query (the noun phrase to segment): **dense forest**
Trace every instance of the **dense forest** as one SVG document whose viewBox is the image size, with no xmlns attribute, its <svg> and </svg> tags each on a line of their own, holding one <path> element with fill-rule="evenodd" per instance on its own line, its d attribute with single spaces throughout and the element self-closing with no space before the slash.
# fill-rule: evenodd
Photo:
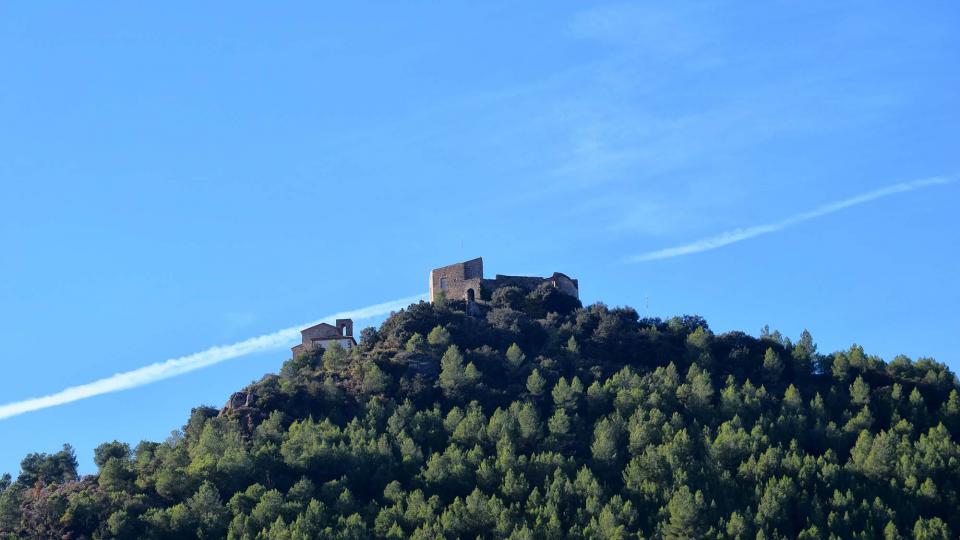
<svg viewBox="0 0 960 540">
<path fill-rule="evenodd" d="M 960 533 L 960 401 L 957 378 L 942 363 L 898 357 L 887 362 L 857 347 L 823 355 L 807 331 L 794 341 L 765 328 L 757 338 L 737 331 L 715 335 L 702 317 L 640 318 L 634 309 L 588 305 L 545 286 L 531 293 L 507 286 L 468 313 L 462 300 L 415 304 L 362 333 L 359 347 L 297 357 L 248 387 L 245 407 L 196 407 L 183 427 L 162 442 L 104 443 L 94 451 L 98 474 L 79 477 L 73 449 L 25 456 L 15 482 L 9 475 L 0 480 L 0 538 L 126 539 L 501 538 L 718 538 L 731 539 L 818 538 L 955 539 Z"/>
</svg>

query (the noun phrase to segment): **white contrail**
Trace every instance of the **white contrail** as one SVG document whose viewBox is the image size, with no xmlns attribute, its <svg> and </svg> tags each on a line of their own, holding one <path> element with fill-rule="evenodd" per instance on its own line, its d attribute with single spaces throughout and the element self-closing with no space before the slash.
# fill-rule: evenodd
<svg viewBox="0 0 960 540">
<path fill-rule="evenodd" d="M 61 405 L 104 394 L 134 388 L 183 374 L 228 360 L 255 353 L 288 346 L 297 339 L 300 329 L 323 322 L 333 323 L 337 318 L 351 318 L 361 320 L 388 314 L 406 307 L 410 304 L 425 299 L 427 295 L 419 295 L 334 314 L 313 322 L 288 328 L 228 345 L 211 347 L 207 350 L 149 365 L 84 384 L 67 388 L 59 392 L 45 396 L 18 401 L 0 406 L 0 420 L 33 411 Z"/>
<path fill-rule="evenodd" d="M 884 197 L 928 187 L 948 184 L 954 181 L 954 177 L 931 177 L 892 185 L 839 201 L 823 205 L 813 210 L 801 213 L 777 222 L 732 230 L 687 244 L 653 251 L 629 257 L 626 262 L 641 262 L 676 257 L 715 249 L 758 236 L 778 231 L 793 225 Z"/>
</svg>

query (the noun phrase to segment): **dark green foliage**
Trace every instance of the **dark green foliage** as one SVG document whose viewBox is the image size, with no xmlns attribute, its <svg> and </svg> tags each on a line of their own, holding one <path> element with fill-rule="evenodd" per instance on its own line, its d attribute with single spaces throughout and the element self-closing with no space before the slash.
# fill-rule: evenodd
<svg viewBox="0 0 960 540">
<path fill-rule="evenodd" d="M 450 400 L 463 400 L 479 380 L 479 373 L 472 362 L 464 366 L 464 360 L 456 345 L 450 345 L 441 359 L 438 383 L 444 394 Z"/>
<path fill-rule="evenodd" d="M 767 348 L 764 356 L 763 365 L 763 381 L 767 384 L 776 384 L 781 378 L 784 367 L 783 363 L 778 353 L 772 348 Z"/>
<path fill-rule="evenodd" d="M 328 345 L 322 354 L 322 362 L 323 366 L 326 370 L 335 372 L 342 371 L 346 368 L 350 360 L 350 354 L 347 350 L 343 348 L 339 342 L 334 341 Z"/>
<path fill-rule="evenodd" d="M 702 522 L 704 511 L 704 502 L 702 493 L 698 491 L 694 495 L 686 485 L 681 485 L 671 498 L 667 506 L 669 518 L 664 529 L 663 537 L 669 540 L 700 539 L 704 537 Z"/>
<path fill-rule="evenodd" d="M 521 372 L 526 362 L 526 356 L 515 342 L 506 350 L 506 361 L 508 370 L 512 374 L 517 374 Z"/>
<path fill-rule="evenodd" d="M 428 335 L 427 340 L 430 345 L 438 348 L 441 350 L 445 349 L 450 344 L 450 332 L 441 326 L 438 325 L 432 329 Z"/>
<path fill-rule="evenodd" d="M 526 383 L 526 388 L 531 395 L 535 397 L 540 397 L 544 395 L 547 383 L 545 378 L 541 375 L 537 369 L 534 369 L 528 377 Z"/>
<path fill-rule="evenodd" d="M 598 304 L 583 308 L 573 299 L 544 287 L 531 293 L 505 287 L 467 314 L 463 300 L 416 304 L 392 316 L 378 329 L 365 329 L 360 346 L 350 352 L 337 347 L 293 359 L 246 390 L 258 395 L 254 411 L 195 408 L 184 426 L 163 443 L 104 443 L 93 452 L 98 474 L 78 479 L 73 449 L 25 457 L 18 480 L 0 477 L 0 538 L 229 538 L 233 539 L 384 538 L 584 538 L 806 538 L 957 538 L 960 524 L 960 390 L 955 376 L 940 363 L 898 357 L 888 364 L 855 347 L 821 356 L 806 330 L 795 343 L 766 328 L 758 339 L 739 332 L 714 335 L 703 318 L 640 319 L 635 310 Z"/>
<path fill-rule="evenodd" d="M 77 479 L 77 462 L 73 448 L 65 443 L 62 450 L 54 454 L 35 453 L 29 454 L 21 461 L 21 472 L 17 483 L 31 487 L 36 485 L 59 484 Z"/>
<path fill-rule="evenodd" d="M 491 299 L 491 304 L 496 307 L 502 308 L 506 308 L 514 310 L 523 310 L 526 301 L 525 294 L 521 288 L 514 286 L 507 286 L 496 289 L 493 293 Z"/>
</svg>

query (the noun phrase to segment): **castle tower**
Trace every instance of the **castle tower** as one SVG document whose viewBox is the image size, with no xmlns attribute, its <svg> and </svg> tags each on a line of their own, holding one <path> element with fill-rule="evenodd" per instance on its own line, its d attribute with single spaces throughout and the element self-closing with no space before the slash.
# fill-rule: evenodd
<svg viewBox="0 0 960 540">
<path fill-rule="evenodd" d="M 483 279 L 483 263 L 482 256 L 471 260 L 435 269 L 430 272 L 429 285 L 429 295 L 431 303 L 436 300 L 438 294 L 442 291 L 447 299 L 472 300 L 480 298 L 481 286 Z"/>
</svg>

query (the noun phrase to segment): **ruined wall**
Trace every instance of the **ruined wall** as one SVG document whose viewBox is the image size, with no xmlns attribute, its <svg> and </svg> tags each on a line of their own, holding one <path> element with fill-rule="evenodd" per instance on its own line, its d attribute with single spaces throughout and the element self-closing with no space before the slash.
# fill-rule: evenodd
<svg viewBox="0 0 960 540">
<path fill-rule="evenodd" d="M 516 276 L 498 275 L 493 279 L 489 279 L 483 280 L 484 293 L 484 297 L 487 298 L 498 288 L 510 286 L 515 286 L 529 292 L 535 290 L 543 283 L 547 283 L 568 295 L 579 298 L 578 281 L 570 278 L 564 274 L 555 272 L 551 277 L 547 278 L 532 276 Z"/>
<path fill-rule="evenodd" d="M 429 287 L 429 294 L 431 301 L 434 301 L 441 290 L 445 291 L 446 299 L 465 299 L 468 291 L 472 289 L 477 299 L 480 298 L 481 284 L 483 280 L 483 262 L 481 257 L 472 260 L 435 269 L 430 272 Z"/>
<path fill-rule="evenodd" d="M 557 272 L 555 272 L 551 278 L 552 283 L 558 290 L 576 298 L 579 298 L 579 289 L 578 280 L 570 278 L 564 274 Z"/>
<path fill-rule="evenodd" d="M 549 277 L 496 275 L 494 279 L 483 279 L 483 258 L 477 258 L 472 260 L 446 266 L 432 270 L 430 274 L 429 287 L 429 297 L 433 302 L 441 290 L 445 291 L 446 298 L 458 300 L 467 299 L 468 291 L 473 290 L 476 300 L 484 299 L 488 300 L 496 289 L 508 286 L 515 286 L 527 291 L 533 291 L 542 284 L 547 283 L 564 293 L 579 299 L 579 292 L 578 281 L 558 272 Z"/>
<path fill-rule="evenodd" d="M 484 280 L 484 284 L 485 290 L 492 294 L 493 291 L 501 287 L 514 286 L 529 292 L 534 290 L 546 280 L 542 277 L 528 276 L 510 276 L 497 274 L 494 279 L 490 279 Z"/>
</svg>

